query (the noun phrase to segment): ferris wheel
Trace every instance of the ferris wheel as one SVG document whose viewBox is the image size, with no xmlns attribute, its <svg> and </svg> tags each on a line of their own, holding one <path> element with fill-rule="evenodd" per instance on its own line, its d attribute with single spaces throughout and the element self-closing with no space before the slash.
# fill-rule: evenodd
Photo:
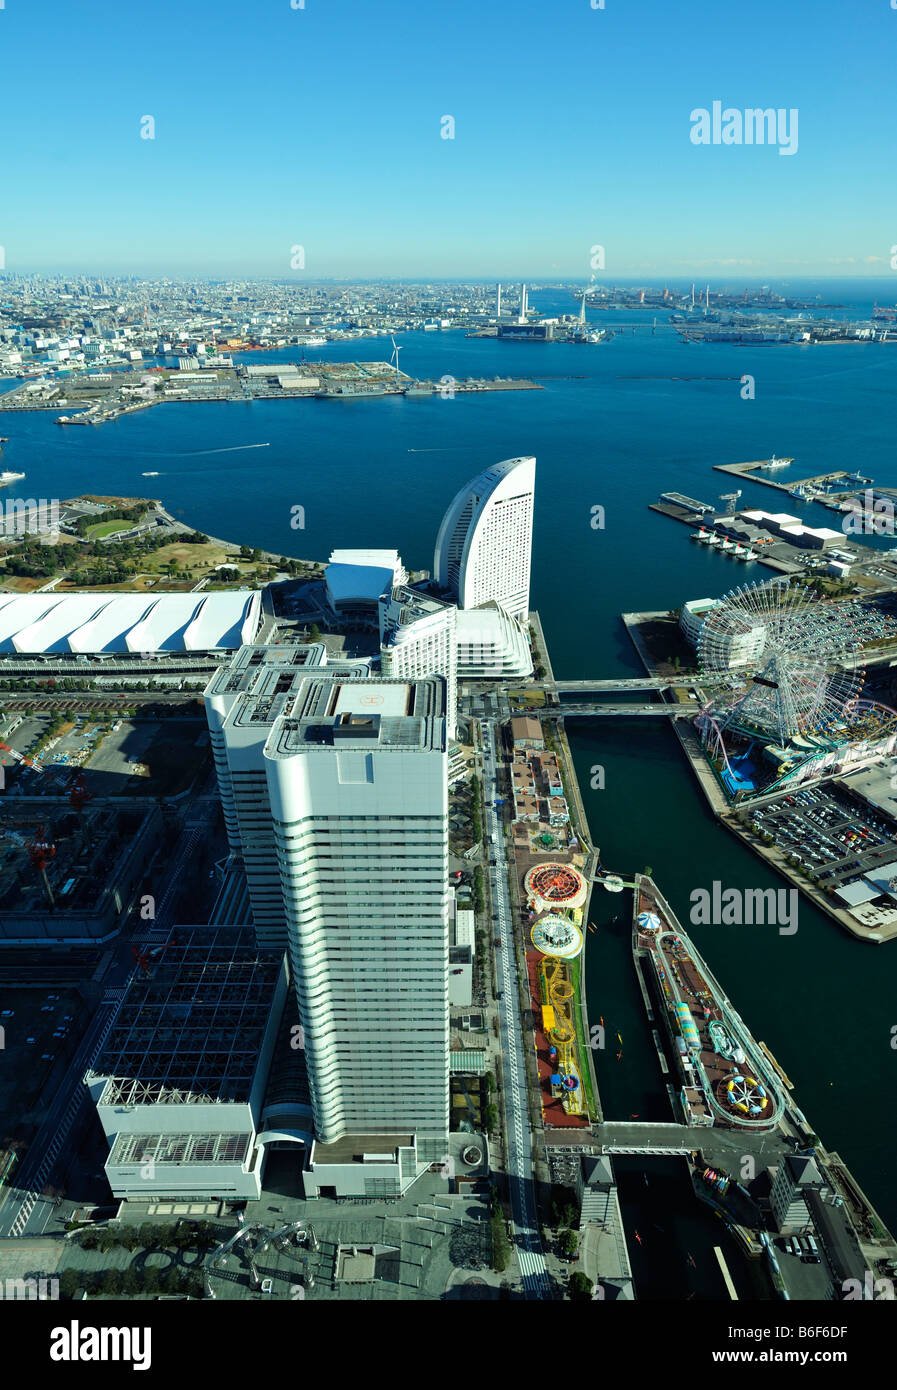
<svg viewBox="0 0 897 1390">
<path fill-rule="evenodd" d="M 797 738 L 843 730 L 866 677 L 852 624 L 841 606 L 819 598 L 806 588 L 790 585 L 786 579 L 776 579 L 734 589 L 709 611 L 698 634 L 698 658 L 703 677 L 716 686 L 713 700 L 702 710 L 699 722 L 705 735 L 710 731 L 714 742 L 721 741 L 723 731 L 732 725 L 783 744 Z"/>
</svg>

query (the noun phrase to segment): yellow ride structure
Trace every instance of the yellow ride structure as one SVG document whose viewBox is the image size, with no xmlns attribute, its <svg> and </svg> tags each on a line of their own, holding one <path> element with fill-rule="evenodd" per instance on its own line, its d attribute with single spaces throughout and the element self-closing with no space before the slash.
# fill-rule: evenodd
<svg viewBox="0 0 897 1390">
<path fill-rule="evenodd" d="M 576 1061 L 575 1030 L 572 1008 L 574 988 L 568 973 L 568 962 L 556 957 L 545 957 L 540 966 L 543 993 L 553 1014 L 553 1024 L 547 1032 L 558 1053 L 558 1071 L 563 1075 L 575 1075 L 581 1080 L 577 1091 L 567 1093 L 564 1098 L 564 1108 L 572 1113 L 580 1113 L 584 1102 L 581 1073 Z"/>
</svg>

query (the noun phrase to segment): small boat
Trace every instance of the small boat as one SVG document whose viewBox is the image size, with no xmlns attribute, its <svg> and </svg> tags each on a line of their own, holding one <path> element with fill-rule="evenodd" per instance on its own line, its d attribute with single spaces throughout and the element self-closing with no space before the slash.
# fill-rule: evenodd
<svg viewBox="0 0 897 1390">
<path fill-rule="evenodd" d="M 148 471 L 142 473 L 141 476 L 146 477 L 152 477 L 159 476 L 159 471 Z"/>
<path fill-rule="evenodd" d="M 635 1238 L 640 1245 L 644 1244 L 640 1235 L 637 1230 L 634 1230 L 634 1234 Z"/>
<path fill-rule="evenodd" d="M 688 1261 L 693 1268 L 697 1268 L 695 1262 L 690 1252 L 687 1252 L 687 1257 Z"/>
</svg>

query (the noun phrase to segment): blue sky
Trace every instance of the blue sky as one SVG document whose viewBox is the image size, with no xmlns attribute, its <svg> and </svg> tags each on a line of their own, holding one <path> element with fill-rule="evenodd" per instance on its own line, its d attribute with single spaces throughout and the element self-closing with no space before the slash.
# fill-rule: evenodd
<svg viewBox="0 0 897 1390">
<path fill-rule="evenodd" d="M 897 13 L 887 0 L 742 0 L 605 0 L 605 10 L 591 10 L 590 0 L 308 0 L 295 11 L 288 0 L 6 0 L 0 16 L 0 237 L 9 271 L 36 269 L 288 275 L 291 245 L 304 246 L 307 276 L 587 276 L 591 245 L 605 246 L 606 278 L 673 275 L 889 274 L 890 247 L 897 242 L 896 124 L 891 97 L 897 47 Z M 726 107 L 798 108 L 799 151 L 789 158 L 770 146 L 694 146 L 689 115 L 716 100 Z M 439 138 L 444 115 L 455 117 L 455 139 Z M 155 119 L 155 140 L 139 138 L 144 115 Z"/>
</svg>

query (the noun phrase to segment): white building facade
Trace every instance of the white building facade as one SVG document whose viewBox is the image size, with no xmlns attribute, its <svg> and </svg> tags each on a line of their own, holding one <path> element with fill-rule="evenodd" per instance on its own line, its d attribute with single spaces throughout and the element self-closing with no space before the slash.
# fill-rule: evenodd
<svg viewBox="0 0 897 1390">
<path fill-rule="evenodd" d="M 440 526 L 435 549 L 434 576 L 440 587 L 450 593 L 461 609 L 475 608 L 494 599 L 512 618 L 524 623 L 528 620 L 536 458 L 527 456 L 503 461 L 485 470 L 461 489 L 452 502 Z"/>
<path fill-rule="evenodd" d="M 380 600 L 381 674 L 387 678 L 415 680 L 438 674 L 446 679 L 446 715 L 449 738 L 454 738 L 456 732 L 458 655 L 456 641 L 457 607 L 400 585 Z"/>
<path fill-rule="evenodd" d="M 438 677 L 419 681 L 329 679 L 323 672 L 306 678 L 290 711 L 276 721 L 264 750 L 293 976 L 302 1026 L 316 1138 L 306 1176 L 306 1195 L 390 1195 L 447 1152 L 449 1089 L 449 919 L 447 749 L 444 681 Z"/>
<path fill-rule="evenodd" d="M 714 645 L 731 669 L 751 664 L 762 654 L 766 643 L 767 629 L 763 623 L 746 626 L 742 630 L 714 634 Z M 708 615 L 719 606 L 721 600 L 710 598 L 687 601 L 680 610 L 679 627 L 686 639 L 693 648 L 699 649 L 701 632 Z"/>
<path fill-rule="evenodd" d="M 287 947 L 286 922 L 270 805 L 264 749 L 274 721 L 289 709 L 307 671 L 325 669 L 348 680 L 369 675 L 368 662 L 328 664 L 324 643 L 301 648 L 244 646 L 228 666 L 220 668 L 204 690 L 204 704 L 230 851 L 242 860 L 249 892 L 256 939 L 260 946 Z"/>
<path fill-rule="evenodd" d="M 493 601 L 482 607 L 458 610 L 456 625 L 457 671 L 461 679 L 525 679 L 532 675 L 533 665 L 531 651 L 524 628 Z"/>
</svg>

